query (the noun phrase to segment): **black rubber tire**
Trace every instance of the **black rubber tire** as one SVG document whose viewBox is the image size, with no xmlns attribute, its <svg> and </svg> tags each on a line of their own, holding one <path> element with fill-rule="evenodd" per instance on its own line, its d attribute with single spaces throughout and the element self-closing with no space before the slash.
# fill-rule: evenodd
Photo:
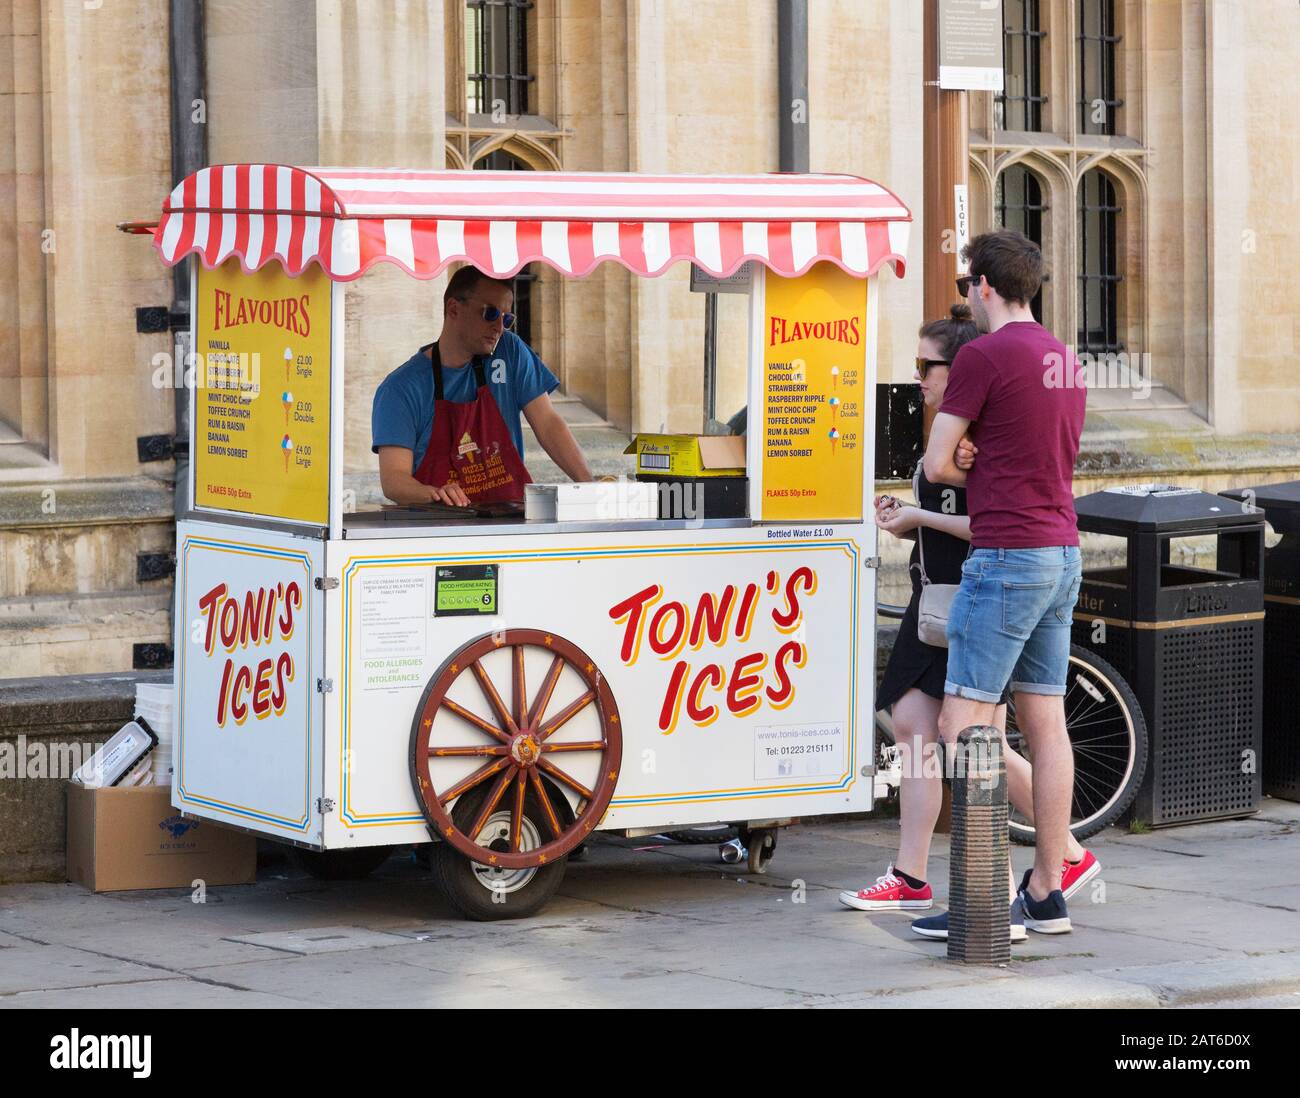
<svg viewBox="0 0 1300 1098">
<path fill-rule="evenodd" d="M 1110 663 L 1090 650 L 1078 645 L 1070 645 L 1071 669 L 1082 662 L 1117 695 L 1127 714 L 1132 726 L 1132 765 L 1120 789 L 1102 810 L 1072 824 L 1070 829 L 1076 840 L 1080 841 L 1098 833 L 1118 821 L 1128 809 L 1136 797 L 1147 769 L 1149 754 L 1149 739 L 1147 725 L 1139 702 L 1129 685 Z M 1014 819 L 1008 822 L 1011 841 L 1022 845 L 1035 845 L 1034 827 Z"/>
<path fill-rule="evenodd" d="M 679 843 L 694 845 L 719 845 L 729 842 L 739 836 L 739 828 L 733 825 L 725 825 L 714 828 L 694 828 L 665 832 L 667 837 Z"/>
<path fill-rule="evenodd" d="M 297 866 L 314 878 L 327 881 L 357 880 L 366 878 L 386 862 L 393 851 L 389 846 L 371 846 L 321 851 L 312 851 L 296 847 L 291 848 L 291 858 Z"/>
<path fill-rule="evenodd" d="M 481 882 L 472 862 L 449 844 L 438 841 L 430 851 L 430 865 L 435 882 L 452 908 L 464 918 L 479 921 L 527 918 L 537 913 L 551 899 L 564 877 L 568 856 L 531 871 L 533 876 L 516 891 L 502 893 L 498 901 L 491 890 Z M 466 834 L 488 791 L 485 785 L 461 796 L 452 811 L 452 821 Z M 572 812 L 565 797 L 556 790 L 548 778 L 543 778 L 555 810 L 566 827 L 573 820 Z M 540 830 L 545 826 L 541 807 L 537 801 L 535 792 L 530 788 L 525 799 L 524 815 Z"/>
</svg>

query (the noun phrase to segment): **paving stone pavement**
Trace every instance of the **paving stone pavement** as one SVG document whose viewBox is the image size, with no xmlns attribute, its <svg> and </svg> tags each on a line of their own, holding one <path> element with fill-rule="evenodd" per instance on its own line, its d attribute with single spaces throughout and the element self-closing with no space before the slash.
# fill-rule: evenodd
<svg viewBox="0 0 1300 1098">
<path fill-rule="evenodd" d="M 908 914 L 866 915 L 840 907 L 835 893 L 883 873 L 897 842 L 895 820 L 841 820 L 800 825 L 783 833 L 769 875 L 753 878 L 719 861 L 715 847 L 601 837 L 583 861 L 571 864 L 559 893 L 541 914 L 527 920 L 475 924 L 455 918 L 411 854 L 399 853 L 368 881 L 327 884 L 302 876 L 281 859 L 264 866 L 256 885 L 207 889 L 206 904 L 192 904 L 188 889 L 93 895 L 74 884 L 0 886 L 0 1007 L 216 1007 L 459 1006 L 918 1007 L 1300 1005 L 1300 805 L 1269 799 L 1256 817 L 1134 835 L 1114 828 L 1088 842 L 1105 868 L 1071 903 L 1072 935 L 1028 937 L 1005 968 L 967 967 L 947 962 L 943 945 L 910 934 Z M 946 897 L 947 839 L 938 836 L 930 867 L 939 903 Z M 1030 864 L 1030 850 L 1012 847 L 1018 869 Z"/>
</svg>

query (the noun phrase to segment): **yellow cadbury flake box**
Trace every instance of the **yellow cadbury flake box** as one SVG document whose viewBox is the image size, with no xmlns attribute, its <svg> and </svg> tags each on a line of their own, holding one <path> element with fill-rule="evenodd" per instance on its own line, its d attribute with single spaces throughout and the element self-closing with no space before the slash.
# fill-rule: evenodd
<svg viewBox="0 0 1300 1098">
<path fill-rule="evenodd" d="M 625 450 L 626 454 L 636 454 L 638 475 L 670 477 L 729 477 L 744 476 L 746 465 L 744 436 L 725 435 L 709 436 L 653 434 L 637 434 Z"/>
</svg>

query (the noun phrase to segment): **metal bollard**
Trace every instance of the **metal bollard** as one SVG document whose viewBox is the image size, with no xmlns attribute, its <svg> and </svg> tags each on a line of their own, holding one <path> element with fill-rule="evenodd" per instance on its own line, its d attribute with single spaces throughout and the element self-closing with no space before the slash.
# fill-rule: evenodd
<svg viewBox="0 0 1300 1098">
<path fill-rule="evenodd" d="M 953 761 L 949 931 L 947 955 L 950 960 L 971 964 L 1009 964 L 1008 841 L 1008 802 L 1006 774 L 1000 732 L 991 726 L 970 726 L 959 735 Z"/>
</svg>

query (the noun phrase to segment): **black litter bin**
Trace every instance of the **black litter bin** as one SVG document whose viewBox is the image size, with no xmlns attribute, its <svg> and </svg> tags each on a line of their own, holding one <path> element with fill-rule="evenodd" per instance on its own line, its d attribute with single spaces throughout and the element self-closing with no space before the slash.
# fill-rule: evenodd
<svg viewBox="0 0 1300 1098">
<path fill-rule="evenodd" d="M 1074 617 L 1073 640 L 1104 657 L 1121 672 L 1139 699 L 1149 729 L 1151 753 L 1147 773 L 1132 810 L 1133 818 L 1155 827 L 1247 815 L 1256 811 L 1261 793 L 1264 514 L 1209 493 L 1159 484 L 1107 489 L 1075 500 L 1079 531 L 1124 537 L 1128 546 L 1124 564 L 1085 569 Z M 1192 567 L 1170 558 L 1173 538 L 1216 536 L 1215 568 Z"/>
<path fill-rule="evenodd" d="M 1267 522 L 1281 541 L 1264 551 L 1265 594 L 1262 788 L 1266 794 L 1300 802 L 1300 731 L 1297 727 L 1297 699 L 1300 695 L 1300 480 L 1284 483 L 1228 490 L 1221 495 L 1262 508 Z"/>
</svg>

